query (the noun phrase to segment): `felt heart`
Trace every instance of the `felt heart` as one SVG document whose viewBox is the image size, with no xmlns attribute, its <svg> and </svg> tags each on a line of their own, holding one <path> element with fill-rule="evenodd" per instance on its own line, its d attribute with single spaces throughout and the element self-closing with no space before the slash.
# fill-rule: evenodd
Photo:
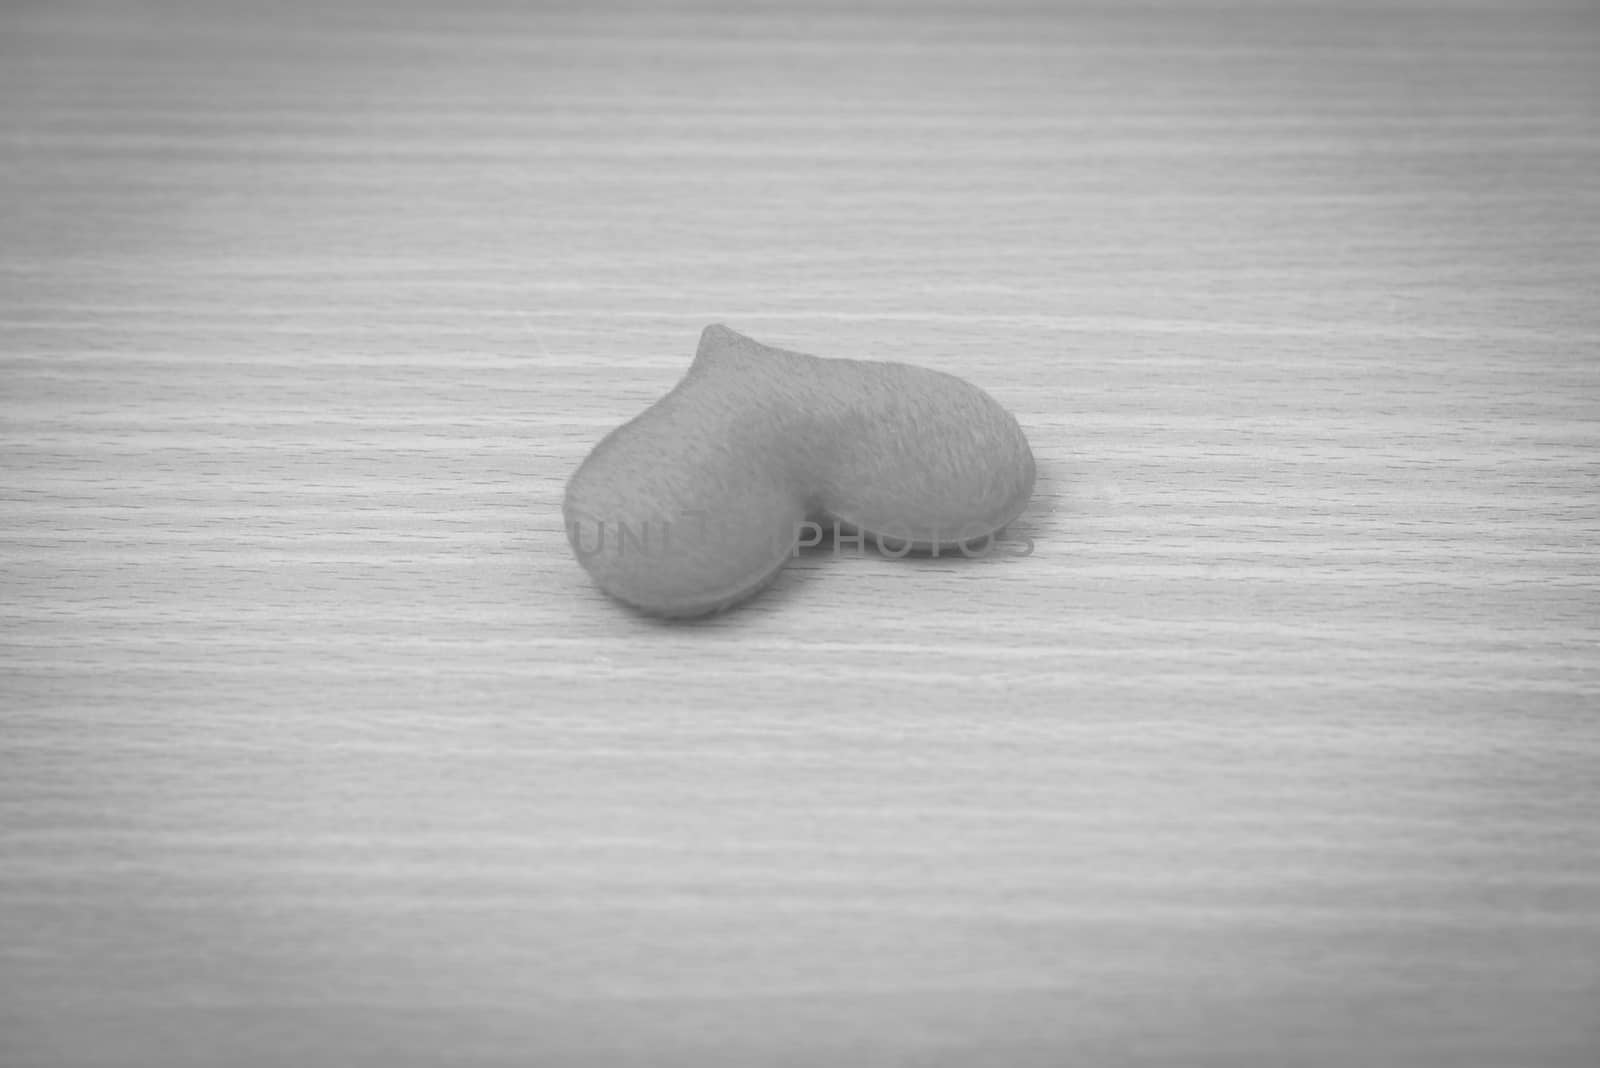
<svg viewBox="0 0 1600 1068">
<path fill-rule="evenodd" d="M 820 358 L 763 345 L 720 325 L 705 328 L 693 363 L 678 386 L 644 412 L 602 439 L 567 485 L 564 512 L 569 540 L 580 561 L 606 593 L 638 609 L 666 616 L 692 616 L 720 610 L 762 588 L 797 550 L 803 534 L 827 524 L 877 537 L 897 554 L 906 546 L 926 552 L 965 546 L 990 538 L 1022 511 L 1032 491 L 1036 471 L 1029 445 L 1016 420 L 985 392 L 954 376 L 904 364 Z"/>
</svg>

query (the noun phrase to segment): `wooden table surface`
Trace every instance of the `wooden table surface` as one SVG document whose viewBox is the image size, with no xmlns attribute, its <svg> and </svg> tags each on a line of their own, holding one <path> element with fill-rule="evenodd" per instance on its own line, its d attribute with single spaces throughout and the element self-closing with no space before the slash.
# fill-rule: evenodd
<svg viewBox="0 0 1600 1068">
<path fill-rule="evenodd" d="M 1600 11 L 1593 3 L 1308 3 L 661 5 L 50 2 L 0 8 L 0 1065 L 246 1065 L 1593 1066 L 1600 1057 Z M 705 324 L 720 321 L 772 344 L 825 355 L 908 360 L 971 378 L 1017 412 L 1041 464 L 1041 486 L 1003 554 L 902 562 L 843 546 L 807 553 L 758 601 L 698 626 L 649 623 L 599 596 L 564 544 L 562 485 L 597 439 L 677 381 Z"/>
</svg>

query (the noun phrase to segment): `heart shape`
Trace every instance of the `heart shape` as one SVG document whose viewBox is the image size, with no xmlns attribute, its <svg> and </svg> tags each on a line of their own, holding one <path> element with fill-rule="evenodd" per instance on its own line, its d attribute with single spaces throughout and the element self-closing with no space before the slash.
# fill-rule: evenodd
<svg viewBox="0 0 1600 1068">
<path fill-rule="evenodd" d="M 761 589 L 795 553 L 803 533 L 823 521 L 895 543 L 896 549 L 938 551 L 990 538 L 1021 512 L 1032 493 L 1036 466 L 1017 421 L 988 394 L 952 375 L 898 363 L 821 358 L 766 346 L 718 324 L 705 328 L 693 364 L 676 387 L 644 412 L 602 439 L 568 483 L 563 510 L 570 544 L 603 591 L 640 610 L 666 616 L 693 616 L 721 610 Z"/>
</svg>

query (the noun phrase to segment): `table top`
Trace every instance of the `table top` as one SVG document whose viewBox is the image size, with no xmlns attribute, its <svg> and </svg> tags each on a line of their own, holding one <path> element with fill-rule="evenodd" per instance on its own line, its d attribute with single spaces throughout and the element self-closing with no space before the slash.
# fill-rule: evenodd
<svg viewBox="0 0 1600 1068">
<path fill-rule="evenodd" d="M 1591 3 L 1236 3 L 727 5 L 54 2 L 0 13 L 0 1064 L 57 1065 L 1593 1065 L 1600 1056 L 1600 465 L 1600 15 Z M 676 383 L 709 322 L 800 352 L 913 362 L 971 379 L 1016 412 L 1038 458 L 1041 482 L 1005 553 L 902 561 L 843 545 L 809 551 L 745 607 L 687 626 L 637 618 L 596 592 L 564 543 L 562 486 L 595 441 Z"/>
</svg>

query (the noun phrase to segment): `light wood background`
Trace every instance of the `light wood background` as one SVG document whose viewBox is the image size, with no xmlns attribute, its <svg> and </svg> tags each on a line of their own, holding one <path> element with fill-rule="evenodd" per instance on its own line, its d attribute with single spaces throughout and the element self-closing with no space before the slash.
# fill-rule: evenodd
<svg viewBox="0 0 1600 1068">
<path fill-rule="evenodd" d="M 8 2 L 0 15 L 0 1065 L 1128 1065 L 1593 1066 L 1600 1056 L 1600 20 L 1591 3 L 919 5 L 262 4 Z M 599 597 L 563 542 L 562 484 L 595 441 L 674 384 L 710 321 L 814 354 L 904 359 L 969 377 L 1017 411 L 1042 465 L 1040 492 L 1012 535 L 1033 554 L 915 562 L 814 551 L 755 603 L 699 626 L 655 625 Z"/>
</svg>

